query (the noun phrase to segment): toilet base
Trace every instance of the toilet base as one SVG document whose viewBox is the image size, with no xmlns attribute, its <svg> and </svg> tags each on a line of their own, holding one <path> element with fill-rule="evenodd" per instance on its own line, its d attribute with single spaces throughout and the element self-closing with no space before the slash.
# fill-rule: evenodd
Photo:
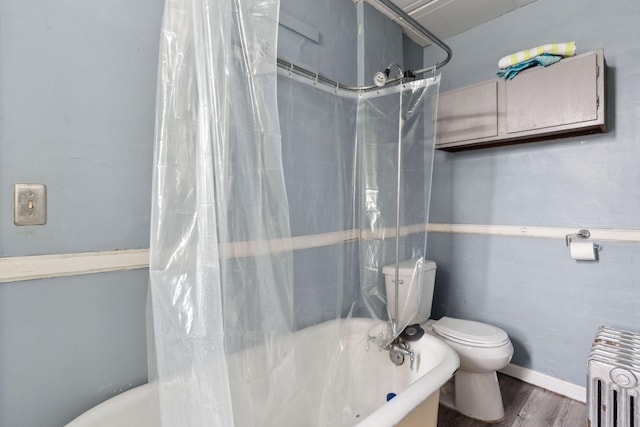
<svg viewBox="0 0 640 427">
<path fill-rule="evenodd" d="M 453 393 L 451 393 L 451 384 L 448 384 L 443 388 L 448 389 L 441 392 L 441 403 L 446 406 L 450 407 L 468 417 L 486 422 L 500 422 L 504 417 L 504 408 L 501 394 L 497 378 L 496 372 L 477 373 L 458 370 L 454 377 Z"/>
</svg>

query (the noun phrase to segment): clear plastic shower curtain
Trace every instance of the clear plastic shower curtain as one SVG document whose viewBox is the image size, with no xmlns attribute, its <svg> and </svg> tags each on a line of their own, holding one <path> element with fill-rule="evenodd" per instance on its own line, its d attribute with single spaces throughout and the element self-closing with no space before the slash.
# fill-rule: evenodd
<svg viewBox="0 0 640 427">
<path fill-rule="evenodd" d="M 360 284 L 364 302 L 370 317 L 395 321 L 395 327 L 378 340 L 378 345 L 384 345 L 400 334 L 416 315 L 422 302 L 422 282 L 427 243 L 427 232 L 435 138 L 435 122 L 440 79 L 438 75 L 430 78 L 391 87 L 363 94 L 358 102 L 357 140 L 359 159 L 359 216 L 360 231 Z M 399 291 L 397 308 L 395 302 L 395 291 L 389 296 L 386 291 L 384 269 L 386 265 L 393 274 L 392 281 L 398 281 Z M 399 269 L 400 263 L 411 272 L 411 280 L 401 279 Z"/>
<path fill-rule="evenodd" d="M 166 0 L 160 46 L 150 266 L 154 343 L 162 425 L 186 427 L 217 426 L 245 426 L 352 425 L 360 414 L 349 395 L 359 393 L 359 385 L 335 366 L 319 373 L 316 365 L 303 365 L 309 354 L 296 347 L 293 331 L 331 319 L 351 317 L 388 318 L 382 266 L 395 262 L 396 256 L 414 261 L 414 276 L 405 308 L 413 309 L 419 298 L 419 280 L 425 249 L 438 77 L 365 94 L 319 89 L 312 84 L 290 81 L 276 74 L 276 41 L 279 1 L 275 0 Z M 336 329 L 336 340 L 323 349 L 342 361 L 348 358 Z M 309 419 L 292 418 L 293 409 Z M 320 380 L 310 382 L 305 372 Z M 396 225 L 400 226 L 399 239 L 396 243 Z"/>
<path fill-rule="evenodd" d="M 331 318 L 364 317 L 386 320 L 389 316 L 395 319 L 395 303 L 388 311 L 385 285 L 384 266 L 395 265 L 396 257 L 412 270 L 412 280 L 404 285 L 398 308 L 404 315 L 398 321 L 398 331 L 402 331 L 416 313 L 421 301 L 422 268 L 426 252 L 428 219 L 435 137 L 435 122 L 440 76 L 430 78 L 365 93 L 356 93 L 328 88 L 288 73 L 282 73 L 278 86 L 286 185 L 291 199 L 291 224 L 293 237 L 341 235 L 348 241 L 333 245 L 318 245 L 294 251 L 294 271 L 296 294 L 310 282 L 314 282 L 315 288 L 307 290 L 327 304 L 320 308 L 311 306 L 300 298 L 296 299 L 296 328 L 305 327 Z M 383 341 L 393 338 L 385 334 Z M 400 238 L 396 241 L 396 227 Z"/>
<path fill-rule="evenodd" d="M 276 96 L 276 46 L 279 0 L 166 0 L 161 36 L 150 257 L 151 294 L 162 425 L 167 426 L 283 425 L 287 407 L 295 403 L 301 393 L 296 378 L 295 353 L 289 344 L 293 326 L 292 257 L 290 250 L 289 209 L 284 182 Z M 228 359 L 228 354 L 254 346 L 260 348 L 262 364 Z"/>
</svg>

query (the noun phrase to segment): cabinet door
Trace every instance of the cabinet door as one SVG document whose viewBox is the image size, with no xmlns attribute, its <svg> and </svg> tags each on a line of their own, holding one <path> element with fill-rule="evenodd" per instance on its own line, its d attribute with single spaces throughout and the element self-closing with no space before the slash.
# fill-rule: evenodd
<svg viewBox="0 0 640 427">
<path fill-rule="evenodd" d="M 546 68 L 538 68 L 520 74 L 505 84 L 506 96 L 506 113 L 507 133 L 511 134 L 515 133 L 555 127 L 561 128 L 573 126 L 577 123 L 596 120 L 598 116 L 597 70 L 596 53 L 564 59 Z"/>
<path fill-rule="evenodd" d="M 497 116 L 497 82 L 493 80 L 476 85 L 440 94 L 438 102 L 437 125 L 437 145 L 442 145 L 482 138 L 493 137 L 498 135 Z"/>
</svg>

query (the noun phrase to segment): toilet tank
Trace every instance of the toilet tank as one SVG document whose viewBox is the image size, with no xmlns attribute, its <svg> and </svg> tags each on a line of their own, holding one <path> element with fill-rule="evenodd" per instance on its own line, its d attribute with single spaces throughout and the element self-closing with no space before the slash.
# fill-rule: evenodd
<svg viewBox="0 0 640 427">
<path fill-rule="evenodd" d="M 410 259 L 399 262 L 399 276 L 400 284 L 398 293 L 399 299 L 399 309 L 398 324 L 403 327 L 415 323 L 422 323 L 430 317 L 431 313 L 436 271 L 437 266 L 435 262 L 430 260 L 418 260 Z M 387 298 L 387 310 L 390 319 L 395 309 L 395 263 L 383 266 L 383 273 L 385 277 L 385 283 Z M 420 280 L 419 267 L 419 262 L 422 267 L 421 283 L 416 282 Z M 417 293 L 419 288 L 422 293 Z"/>
</svg>

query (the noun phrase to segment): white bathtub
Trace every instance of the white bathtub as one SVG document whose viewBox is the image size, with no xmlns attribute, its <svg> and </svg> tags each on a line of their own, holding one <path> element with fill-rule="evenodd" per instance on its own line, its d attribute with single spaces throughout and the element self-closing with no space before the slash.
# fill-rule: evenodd
<svg viewBox="0 0 640 427">
<path fill-rule="evenodd" d="M 296 346 L 296 356 L 304 368 L 299 370 L 306 375 L 302 382 L 320 385 L 306 395 L 304 401 L 315 402 L 310 406 L 301 405 L 292 410 L 275 423 L 279 426 L 372 426 L 436 426 L 439 388 L 452 377 L 459 365 L 458 355 L 440 339 L 425 334 L 419 341 L 410 344 L 416 356 L 414 369 L 410 371 L 408 358 L 402 366 L 396 366 L 390 362 L 388 351 L 379 351 L 372 343 L 367 351 L 368 334 L 373 330 L 384 329 L 384 323 L 373 319 L 353 319 L 328 321 L 299 331 L 294 334 Z M 91 409 L 74 420 L 66 427 L 160 427 L 158 405 L 158 388 L 154 382 L 127 391 Z M 241 387 L 231 385 L 235 397 L 247 394 Z M 234 414 L 236 425 L 243 425 L 243 411 Z M 386 397 L 391 391 L 397 396 L 387 403 Z M 254 348 L 249 354 L 259 357 L 259 351 Z M 233 366 L 235 355 L 231 355 L 228 365 Z M 337 332 L 341 337 L 339 346 L 336 337 Z M 334 388 L 328 390 L 327 385 L 332 383 Z"/>
</svg>

